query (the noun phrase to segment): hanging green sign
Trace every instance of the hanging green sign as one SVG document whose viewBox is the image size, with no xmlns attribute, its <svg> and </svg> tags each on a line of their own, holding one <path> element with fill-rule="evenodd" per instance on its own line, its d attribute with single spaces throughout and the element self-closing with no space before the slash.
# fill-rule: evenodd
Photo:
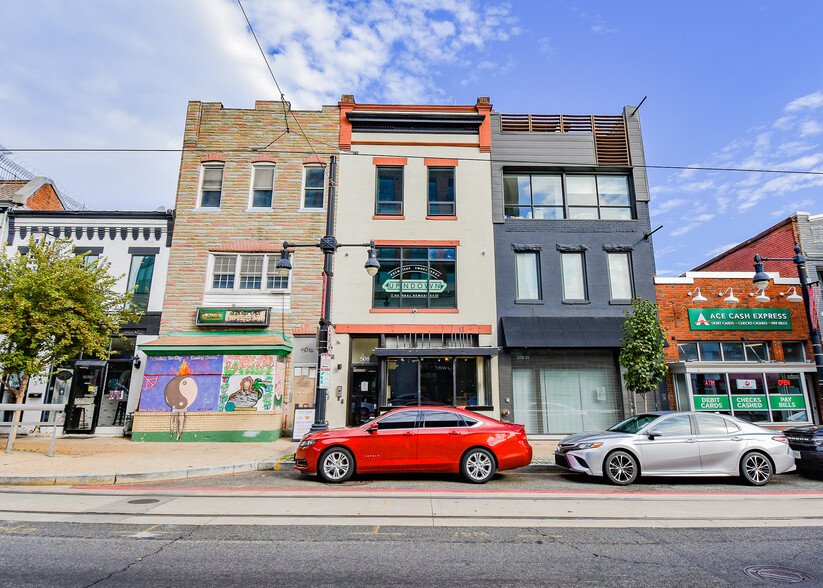
<svg viewBox="0 0 823 588">
<path fill-rule="evenodd" d="M 802 395 L 769 395 L 769 401 L 770 407 L 775 410 L 805 409 L 806 407 L 804 396 Z"/>
<path fill-rule="evenodd" d="M 730 410 L 730 405 L 728 396 L 696 396 L 694 398 L 695 410 L 708 410 L 712 411 L 721 410 Z"/>
<path fill-rule="evenodd" d="M 720 308 L 707 308 L 703 309 L 688 309 L 690 330 L 792 330 L 789 309 L 771 308 L 758 309 Z"/>
<path fill-rule="evenodd" d="M 760 395 L 751 394 L 749 395 L 734 395 L 733 398 L 734 410 L 767 410 L 765 396 L 761 394 Z"/>
</svg>

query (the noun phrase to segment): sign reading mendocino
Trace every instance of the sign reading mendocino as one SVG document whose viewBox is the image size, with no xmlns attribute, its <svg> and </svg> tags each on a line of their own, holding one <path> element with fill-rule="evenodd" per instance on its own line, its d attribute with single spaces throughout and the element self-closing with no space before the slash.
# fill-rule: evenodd
<svg viewBox="0 0 823 588">
<path fill-rule="evenodd" d="M 706 308 L 704 309 L 688 309 L 689 321 L 691 330 L 792 330 L 791 321 L 788 309 L 770 308 L 754 309 Z"/>
</svg>

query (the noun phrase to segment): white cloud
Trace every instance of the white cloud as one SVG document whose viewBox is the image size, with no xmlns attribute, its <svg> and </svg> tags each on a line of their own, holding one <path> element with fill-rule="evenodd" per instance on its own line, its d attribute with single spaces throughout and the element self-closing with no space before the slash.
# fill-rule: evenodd
<svg viewBox="0 0 823 588">
<path fill-rule="evenodd" d="M 812 136 L 819 134 L 823 131 L 823 126 L 818 122 L 814 120 L 810 120 L 808 121 L 804 121 L 800 126 L 800 133 L 802 137 Z"/>
<path fill-rule="evenodd" d="M 819 92 L 812 93 L 794 100 L 785 107 L 786 112 L 794 112 L 806 109 L 816 109 L 823 106 L 823 91 L 817 91 Z"/>
<path fill-rule="evenodd" d="M 683 205 L 689 202 L 687 201 L 689 200 L 674 198 L 667 200 L 663 201 L 659 204 L 653 201 L 653 207 L 655 212 L 659 214 L 663 214 L 675 208 Z"/>
<path fill-rule="evenodd" d="M 730 249 L 738 244 L 738 242 L 733 242 L 723 245 L 719 246 L 713 249 L 708 251 L 705 253 L 706 257 L 710 259 Z"/>
</svg>

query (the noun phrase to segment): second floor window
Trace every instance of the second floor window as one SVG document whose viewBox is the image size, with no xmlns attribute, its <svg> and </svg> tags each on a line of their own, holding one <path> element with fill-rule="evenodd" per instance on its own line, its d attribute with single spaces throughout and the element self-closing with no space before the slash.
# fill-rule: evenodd
<svg viewBox="0 0 823 588">
<path fill-rule="evenodd" d="M 275 169 L 273 165 L 267 165 L 261 164 L 253 166 L 252 190 L 251 207 L 256 208 L 268 208 L 272 207 L 273 195 L 274 173 Z"/>
<path fill-rule="evenodd" d="M 543 219 L 600 219 L 625 220 L 634 218 L 628 176 L 599 174 L 591 175 L 556 173 L 558 174 L 504 174 L 503 178 L 505 217 L 510 218 Z"/>
<path fill-rule="evenodd" d="M 155 260 L 155 255 L 132 255 L 128 285 L 129 289 L 134 291 L 133 297 L 131 301 L 131 307 L 143 311 L 147 310 Z"/>
<path fill-rule="evenodd" d="M 515 252 L 516 288 L 516 296 L 517 300 L 541 300 L 540 289 L 539 254 L 536 252 Z"/>
<path fill-rule="evenodd" d="M 221 203 L 223 173 L 225 165 L 221 164 L 205 164 L 202 168 L 200 207 L 215 207 L 219 208 Z"/>
<path fill-rule="evenodd" d="M 275 269 L 279 254 L 258 255 L 214 255 L 211 285 L 212 290 L 260 291 L 269 290 L 288 290 L 288 277 L 284 278 L 277 276 Z"/>
<path fill-rule="evenodd" d="M 616 252 L 612 253 L 608 253 L 608 264 L 611 300 L 627 301 L 633 298 L 633 290 L 631 260 L 630 253 L 626 252 Z"/>
<path fill-rule="evenodd" d="M 399 216 L 403 214 L 403 166 L 377 166 L 376 171 L 376 202 L 375 215 Z"/>
<path fill-rule="evenodd" d="M 303 203 L 303 208 L 308 209 L 323 209 L 324 205 L 325 177 L 325 168 L 318 166 L 306 166 L 304 170 Z"/>
<path fill-rule="evenodd" d="M 587 294 L 585 264 L 585 258 L 583 252 L 561 253 L 561 265 L 562 279 L 563 299 L 569 301 L 583 301 L 588 299 Z"/>
<path fill-rule="evenodd" d="M 452 247 L 425 247 L 406 246 L 402 247 L 377 247 L 377 258 L 382 266 L 375 276 L 373 305 L 374 309 L 389 308 L 457 308 L 456 299 L 456 249 Z"/>
<path fill-rule="evenodd" d="M 453 167 L 430 167 L 428 170 L 428 216 L 455 216 L 455 171 Z"/>
</svg>

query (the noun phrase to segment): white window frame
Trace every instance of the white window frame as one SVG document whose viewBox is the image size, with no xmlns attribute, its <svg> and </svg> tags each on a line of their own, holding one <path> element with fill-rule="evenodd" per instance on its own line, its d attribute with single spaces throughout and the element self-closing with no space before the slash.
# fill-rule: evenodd
<svg viewBox="0 0 823 588">
<path fill-rule="evenodd" d="M 541 273 L 541 259 L 540 252 L 536 251 L 517 251 L 515 255 L 515 295 L 516 301 L 535 302 L 540 302 L 543 298 L 542 294 Z M 535 279 L 536 293 L 535 297 L 528 297 L 521 296 L 520 288 L 521 280 L 527 283 L 529 278 Z M 522 275 L 519 260 L 528 258 L 534 259 L 534 263 L 527 268 L 530 272 L 529 276 Z M 530 270 L 535 270 L 532 276 Z"/>
<path fill-rule="evenodd" d="M 303 169 L 301 187 L 301 210 L 310 211 L 324 211 L 327 205 L 326 198 L 326 182 L 327 184 L 326 173 L 326 165 L 315 163 L 310 164 L 304 164 Z M 323 204 L 320 208 L 307 206 L 305 197 L 307 189 L 317 189 L 315 188 L 309 188 L 306 186 L 307 176 L 307 169 L 321 169 L 323 172 L 323 186 L 322 188 Z"/>
<path fill-rule="evenodd" d="M 210 293 L 234 293 L 242 295 L 255 295 L 263 293 L 290 293 L 291 289 L 291 275 L 289 276 L 286 288 L 267 288 L 268 280 L 268 269 L 269 259 L 280 259 L 280 253 L 229 253 L 215 252 L 209 254 L 208 271 L 208 278 L 206 291 Z M 240 289 L 240 283 L 241 275 L 242 257 L 256 257 L 263 257 L 261 276 L 261 289 Z M 234 281 L 232 288 L 214 288 L 214 280 L 215 258 L 225 256 L 235 256 Z"/>
<path fill-rule="evenodd" d="M 196 208 L 201 209 L 220 209 L 222 205 L 223 200 L 225 173 L 225 162 L 206 162 L 200 164 L 200 176 L 197 194 L 197 204 Z M 203 206 L 203 187 L 206 169 L 211 168 L 218 168 L 218 166 L 221 170 L 220 199 L 219 205 L 215 207 L 211 206 Z"/>
<path fill-rule="evenodd" d="M 247 209 L 252 210 L 271 210 L 274 206 L 274 198 L 275 194 L 274 187 L 276 179 L 277 168 L 275 163 L 271 162 L 259 162 L 252 164 L 251 176 L 249 188 L 249 196 Z M 272 191 L 271 202 L 269 206 L 254 206 L 254 200 L 255 182 L 258 170 L 272 168 L 272 182 L 271 189 Z"/>
</svg>

